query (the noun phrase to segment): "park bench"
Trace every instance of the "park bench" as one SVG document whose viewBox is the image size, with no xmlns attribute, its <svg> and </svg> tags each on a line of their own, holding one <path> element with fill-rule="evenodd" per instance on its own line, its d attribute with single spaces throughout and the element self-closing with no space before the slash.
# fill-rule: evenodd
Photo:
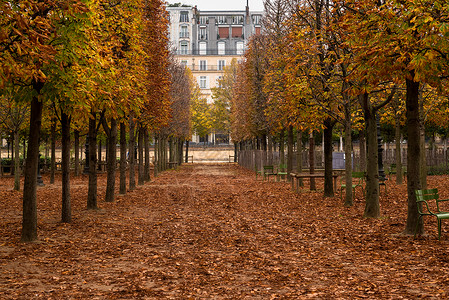
<svg viewBox="0 0 449 300">
<path fill-rule="evenodd" d="M 261 176 L 264 181 L 266 177 L 267 179 L 269 175 L 274 174 L 274 166 L 272 165 L 265 165 L 264 167 L 263 165 L 263 170 L 257 170 L 257 166 L 255 166 L 256 174 L 256 180 L 257 180 L 258 175 L 262 175 Z"/>
<path fill-rule="evenodd" d="M 438 239 L 441 240 L 441 221 L 444 219 L 449 219 L 449 212 L 441 211 L 439 203 L 445 201 L 449 201 L 449 199 L 439 199 L 438 189 L 434 188 L 435 189 L 416 190 L 415 192 L 418 212 L 419 214 L 419 219 L 422 219 L 423 216 L 434 216 L 437 218 L 438 234 Z M 414 237 L 416 237 L 417 230 L 419 225 L 419 220 L 416 225 Z"/>
<path fill-rule="evenodd" d="M 324 178 L 326 174 L 322 173 L 312 173 L 314 174 L 306 173 L 290 173 L 291 179 L 292 189 L 294 190 L 296 186 L 296 192 L 299 192 L 300 187 L 301 188 L 300 184 L 300 180 L 305 178 L 309 178 L 310 180 L 313 178 Z M 337 179 L 339 175 L 333 172 L 332 176 L 333 178 L 334 190 L 336 190 L 337 184 Z M 295 178 L 296 180 L 296 185 L 295 184 Z"/>
<path fill-rule="evenodd" d="M 364 187 L 365 173 L 363 172 L 352 172 L 352 179 L 353 181 L 352 186 L 353 192 L 355 195 L 355 190 L 357 187 L 361 187 L 363 195 L 364 193 Z M 341 197 L 343 197 L 343 190 L 346 189 L 345 177 L 343 176 L 342 175 L 340 185 L 341 183 L 340 190 Z"/>
<path fill-rule="evenodd" d="M 276 181 L 280 181 L 280 177 L 282 176 L 284 178 L 288 175 L 287 170 L 287 165 L 285 164 L 281 164 L 275 169 L 278 171 L 274 172 L 274 171 L 270 173 L 267 174 L 268 178 L 268 182 L 271 175 L 276 177 Z"/>
</svg>

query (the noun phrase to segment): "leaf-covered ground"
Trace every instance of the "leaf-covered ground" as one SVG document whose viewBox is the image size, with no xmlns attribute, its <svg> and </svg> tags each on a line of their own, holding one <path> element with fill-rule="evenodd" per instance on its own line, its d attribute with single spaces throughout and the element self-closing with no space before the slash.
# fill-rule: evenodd
<svg viewBox="0 0 449 300">
<path fill-rule="evenodd" d="M 381 219 L 362 219 L 364 204 L 360 189 L 353 208 L 343 208 L 341 198 L 322 198 L 322 191 L 293 193 L 287 183 L 256 181 L 253 173 L 234 165 L 191 165 L 163 173 L 157 178 L 111 203 L 103 203 L 105 175 L 99 177 L 99 211 L 85 210 L 87 195 L 87 176 L 72 179 L 73 224 L 60 224 L 60 176 L 55 183 L 38 189 L 39 242 L 26 244 L 19 242 L 21 226 L 21 192 L 13 192 L 11 178 L 0 178 L 0 299 L 239 299 L 346 299 L 369 298 L 386 299 L 447 298 L 449 291 L 449 258 L 448 254 L 449 224 L 443 224 L 443 240 L 438 243 L 435 219 L 426 220 L 427 235 L 416 240 L 399 234 L 404 228 L 406 216 L 406 185 L 398 186 L 388 181 L 388 193 L 381 192 Z M 439 188 L 442 196 L 449 196 L 448 176 L 429 177 L 429 186 Z"/>
</svg>

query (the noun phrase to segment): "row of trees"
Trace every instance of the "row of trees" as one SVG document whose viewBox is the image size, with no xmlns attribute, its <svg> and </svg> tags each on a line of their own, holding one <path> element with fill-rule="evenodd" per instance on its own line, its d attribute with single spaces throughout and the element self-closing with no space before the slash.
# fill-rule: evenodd
<svg viewBox="0 0 449 300">
<path fill-rule="evenodd" d="M 424 126 L 431 124 L 447 129 L 447 87 L 449 44 L 448 6 L 446 1 L 411 1 L 389 0 L 349 1 L 337 0 L 266 0 L 265 5 L 266 12 L 263 34 L 254 36 L 249 43 L 244 61 L 237 70 L 232 100 L 232 136 L 235 141 L 257 140 L 262 150 L 270 150 L 273 136 L 288 137 L 288 153 L 292 154 L 295 131 L 300 150 L 303 133 L 313 138 L 314 132 L 324 130 L 325 180 L 325 196 L 333 196 L 332 176 L 332 131 L 336 125 L 344 129 L 346 157 L 351 157 L 352 146 L 351 137 L 354 130 L 362 132 L 362 137 L 366 137 L 366 150 L 361 148 L 362 158 L 366 152 L 366 192 L 365 217 L 376 217 L 380 216 L 379 197 L 378 147 L 376 117 L 380 116 L 382 122 L 396 126 L 396 141 L 400 143 L 400 127 L 406 125 L 406 135 L 408 142 L 407 164 L 408 190 L 408 216 L 405 234 L 413 233 L 418 219 L 414 191 L 425 186 L 425 173 L 420 166 L 424 166 L 422 149 Z M 352 206 L 351 173 L 352 169 L 351 160 L 346 159 L 346 192 L 345 205 Z M 291 155 L 288 161 L 288 171 L 293 170 Z M 401 168 L 399 153 L 397 165 Z M 419 224 L 421 233 L 424 226 Z"/>
<path fill-rule="evenodd" d="M 78 0 L 62 1 L 32 0 L 28 1 L 4 1 L 0 3 L 0 100 L 2 107 L 8 107 L 14 110 L 14 117 L 27 115 L 21 110 L 29 109 L 28 138 L 24 173 L 22 241 L 32 241 L 37 239 L 36 181 L 42 124 L 49 124 L 53 150 L 58 128 L 61 132 L 62 158 L 62 222 L 71 222 L 70 185 L 70 161 L 71 137 L 75 137 L 75 166 L 79 165 L 79 137 L 86 134 L 89 148 L 89 183 L 87 209 L 97 209 L 97 179 L 96 175 L 97 149 L 97 135 L 102 129 L 107 138 L 107 187 L 105 201 L 114 201 L 116 160 L 116 146 L 120 132 L 120 193 L 126 193 L 126 148 L 132 154 L 137 142 L 139 156 L 138 181 L 139 185 L 149 178 L 149 152 L 150 132 L 154 136 L 157 152 L 156 159 L 161 166 L 167 160 L 165 148 L 168 143 L 179 146 L 190 134 L 190 116 L 189 105 L 193 80 L 170 56 L 168 40 L 168 17 L 162 0 L 147 1 L 143 0 L 107 1 Z M 18 162 L 19 154 L 19 119 L 9 129 L 14 135 L 16 155 L 16 176 L 20 175 Z M 129 155 L 129 190 L 135 188 L 134 155 Z M 169 151 L 173 156 L 180 151 Z M 17 190 L 20 181 L 16 178 Z"/>
</svg>

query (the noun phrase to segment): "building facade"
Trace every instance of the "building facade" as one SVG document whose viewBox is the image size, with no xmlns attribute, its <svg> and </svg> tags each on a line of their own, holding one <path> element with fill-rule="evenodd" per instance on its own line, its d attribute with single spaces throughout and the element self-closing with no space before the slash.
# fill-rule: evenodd
<svg viewBox="0 0 449 300">
<path fill-rule="evenodd" d="M 203 96 L 207 99 L 208 103 L 212 103 L 212 88 L 216 87 L 218 81 L 223 75 L 223 70 L 225 66 L 229 65 L 234 58 L 240 60 L 246 48 L 247 41 L 250 36 L 261 32 L 261 21 L 263 12 L 250 12 L 249 7 L 246 5 L 246 10 L 238 11 L 200 11 L 195 7 L 185 6 L 183 7 L 167 7 L 170 17 L 170 39 L 176 59 L 191 70 L 198 83 Z M 193 142 L 199 142 L 199 137 L 194 137 Z M 213 135 L 208 141 L 216 141 Z"/>
</svg>

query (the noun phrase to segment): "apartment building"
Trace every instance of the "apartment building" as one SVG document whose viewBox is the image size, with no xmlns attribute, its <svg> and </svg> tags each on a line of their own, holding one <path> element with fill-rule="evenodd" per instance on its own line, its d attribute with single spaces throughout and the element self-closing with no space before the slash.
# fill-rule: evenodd
<svg viewBox="0 0 449 300">
<path fill-rule="evenodd" d="M 174 51 L 179 62 L 192 70 L 193 75 L 196 79 L 203 94 L 209 103 L 212 103 L 212 88 L 216 87 L 218 80 L 223 74 L 223 70 L 226 65 L 230 64 L 233 58 L 240 60 L 245 50 L 248 38 L 254 34 L 259 34 L 261 31 L 261 21 L 263 12 L 250 12 L 248 4 L 245 10 L 225 11 L 201 11 L 196 7 L 187 6 L 177 7 L 167 7 L 170 17 L 170 39 Z M 209 140 L 215 140 L 214 136 Z"/>
</svg>

